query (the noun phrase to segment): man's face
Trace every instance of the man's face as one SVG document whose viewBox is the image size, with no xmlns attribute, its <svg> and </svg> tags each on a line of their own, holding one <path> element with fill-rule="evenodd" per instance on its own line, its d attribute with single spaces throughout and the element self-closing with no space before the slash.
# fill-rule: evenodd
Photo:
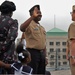
<svg viewBox="0 0 75 75">
<path fill-rule="evenodd" d="M 36 18 L 37 21 L 40 21 L 42 16 L 42 14 L 40 10 L 39 11 L 37 7 L 36 7 L 33 9 L 37 11 L 36 12 L 38 15 Z"/>
<path fill-rule="evenodd" d="M 75 21 L 75 10 L 74 10 L 71 15 L 72 15 L 72 21 Z"/>
</svg>

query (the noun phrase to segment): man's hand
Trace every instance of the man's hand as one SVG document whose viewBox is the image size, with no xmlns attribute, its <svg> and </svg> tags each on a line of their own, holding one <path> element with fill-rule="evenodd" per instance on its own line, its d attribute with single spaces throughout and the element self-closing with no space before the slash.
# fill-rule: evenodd
<svg viewBox="0 0 75 75">
<path fill-rule="evenodd" d="M 38 15 L 36 10 L 34 10 L 33 13 L 32 17 L 33 16 L 35 19 L 39 14 Z"/>
<path fill-rule="evenodd" d="M 45 57 L 45 65 L 49 64 L 48 63 L 48 57 Z"/>
<path fill-rule="evenodd" d="M 1 61 L 0 62 L 0 67 L 4 67 L 5 63 Z"/>
<path fill-rule="evenodd" d="M 41 14 L 39 13 L 40 9 L 39 11 L 37 7 L 36 6 L 33 12 L 33 15 L 31 15 L 35 18 L 39 16 Z"/>
<path fill-rule="evenodd" d="M 9 64 L 7 64 L 1 61 L 0 62 L 0 67 L 10 68 L 12 66 Z"/>
</svg>

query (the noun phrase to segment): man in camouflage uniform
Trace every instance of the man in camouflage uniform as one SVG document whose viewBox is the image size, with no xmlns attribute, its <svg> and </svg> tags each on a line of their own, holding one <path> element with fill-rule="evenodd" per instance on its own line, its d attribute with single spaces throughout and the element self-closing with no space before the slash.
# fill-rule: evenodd
<svg viewBox="0 0 75 75">
<path fill-rule="evenodd" d="M 17 10 L 16 9 L 16 7 L 14 3 L 9 1 L 5 1 L 1 4 L 0 9 L 1 13 L 0 18 L 0 60 L 1 60 L 7 63 L 13 63 L 11 62 L 15 59 L 13 58 L 14 56 L 15 44 L 15 40 L 17 36 L 18 28 L 18 24 L 17 20 L 13 20 L 12 17 L 11 19 L 13 11 Z M 5 71 L 7 72 L 8 74 L 12 74 L 13 71 L 10 69 L 6 69 Z M 0 70 L 1 74 L 3 74 L 2 71 L 4 71 L 4 70 L 1 69 Z"/>
</svg>

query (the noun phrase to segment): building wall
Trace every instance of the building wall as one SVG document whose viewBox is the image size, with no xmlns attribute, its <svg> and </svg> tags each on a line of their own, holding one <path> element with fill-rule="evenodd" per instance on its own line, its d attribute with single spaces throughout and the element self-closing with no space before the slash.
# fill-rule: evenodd
<svg viewBox="0 0 75 75">
<path fill-rule="evenodd" d="M 66 59 L 66 46 L 67 36 L 47 36 L 46 39 L 46 43 L 47 53 L 48 59 L 48 63 L 47 67 L 53 68 L 57 68 L 62 67 L 69 66 L 69 63 Z"/>
</svg>

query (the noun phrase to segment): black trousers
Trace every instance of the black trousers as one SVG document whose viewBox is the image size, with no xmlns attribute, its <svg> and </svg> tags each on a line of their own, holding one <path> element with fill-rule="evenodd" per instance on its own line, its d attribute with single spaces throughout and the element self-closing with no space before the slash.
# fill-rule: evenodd
<svg viewBox="0 0 75 75">
<path fill-rule="evenodd" d="M 40 50 L 27 48 L 28 52 L 29 51 L 31 55 L 31 61 L 28 65 L 32 67 L 33 69 L 33 74 L 40 74 L 45 75 L 45 55 L 43 51 L 44 50 Z"/>
<path fill-rule="evenodd" d="M 51 75 L 51 74 L 48 70 L 47 72 L 46 70 L 45 75 Z"/>
</svg>

